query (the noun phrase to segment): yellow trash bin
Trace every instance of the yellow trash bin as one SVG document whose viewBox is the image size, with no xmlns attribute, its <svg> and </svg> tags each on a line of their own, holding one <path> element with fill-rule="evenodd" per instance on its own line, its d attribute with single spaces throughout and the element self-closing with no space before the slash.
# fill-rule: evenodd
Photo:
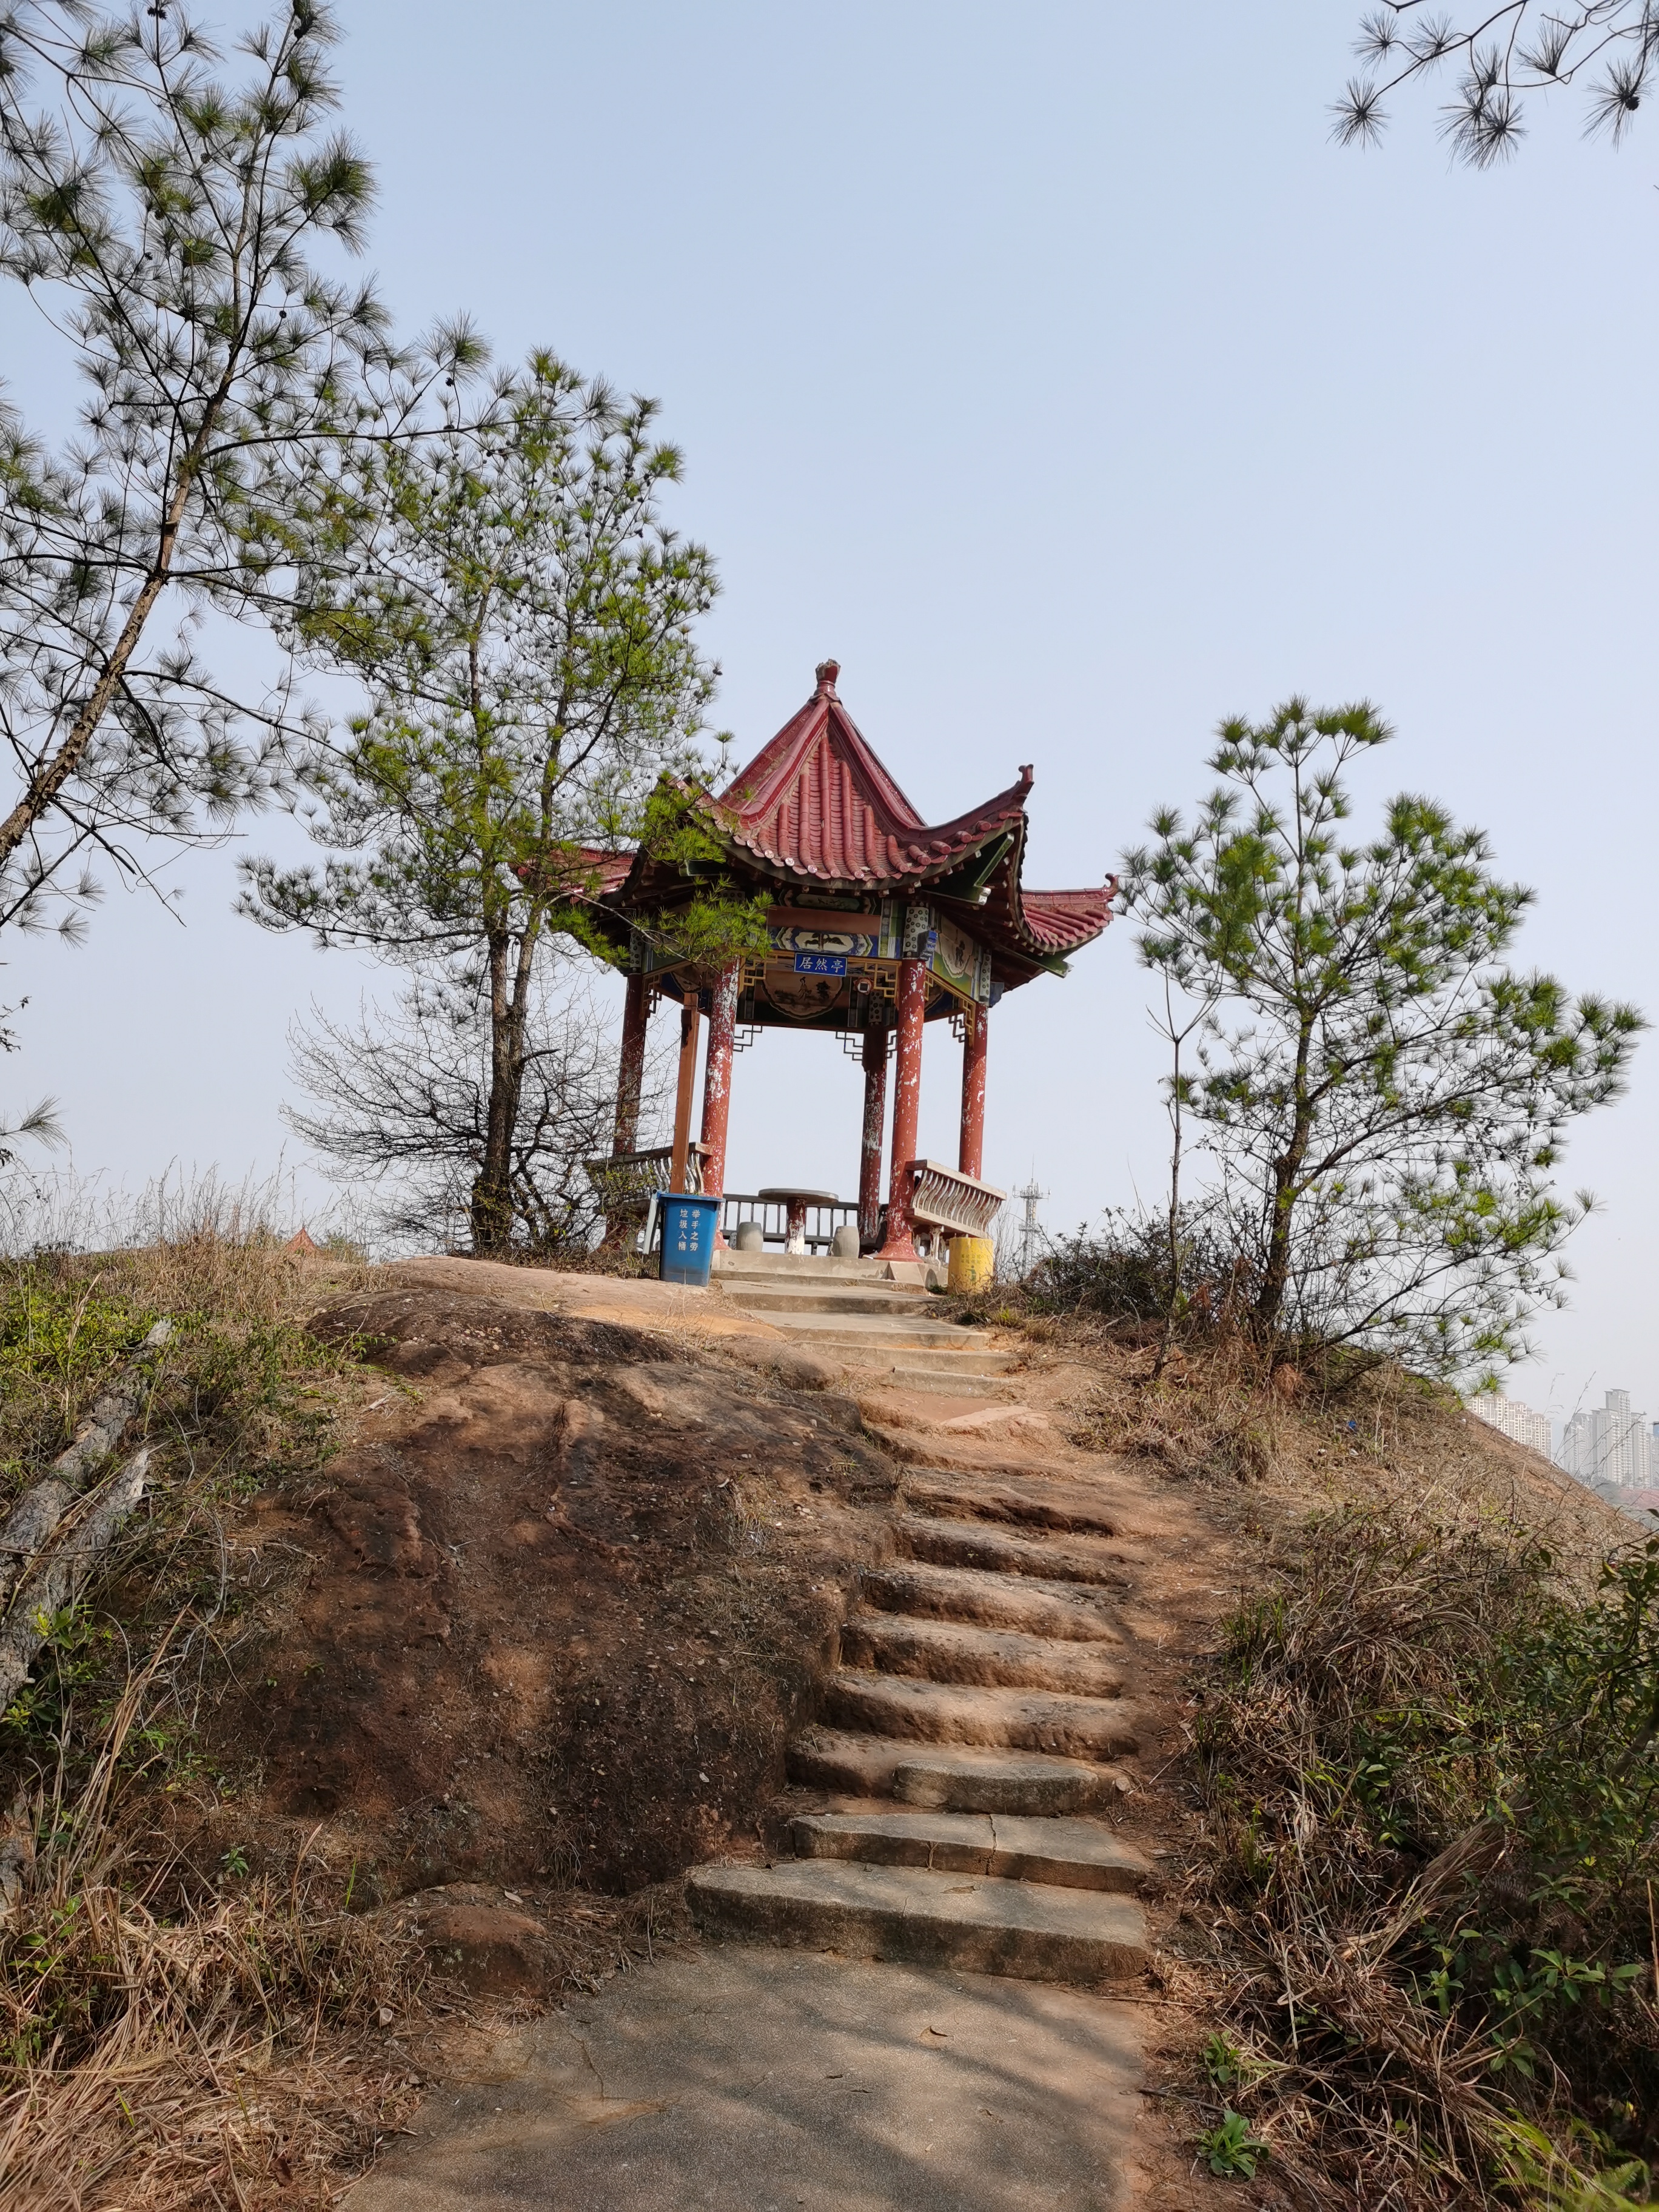
<svg viewBox="0 0 1659 2212">
<path fill-rule="evenodd" d="M 957 1235 L 951 1239 L 949 1261 L 948 1287 L 951 1293 L 968 1294 L 988 1289 L 993 1281 L 994 1267 L 994 1248 L 992 1239 Z"/>
</svg>

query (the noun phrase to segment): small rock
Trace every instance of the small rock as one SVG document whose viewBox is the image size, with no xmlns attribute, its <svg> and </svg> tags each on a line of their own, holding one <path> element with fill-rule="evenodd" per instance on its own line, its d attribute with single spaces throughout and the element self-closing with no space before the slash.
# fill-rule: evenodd
<svg viewBox="0 0 1659 2212">
<path fill-rule="evenodd" d="M 539 1923 L 526 1914 L 486 1905 L 443 1904 L 431 1912 L 426 1926 L 423 1940 L 441 1970 L 450 1972 L 475 1995 L 530 1995 L 540 1992 L 548 1978 L 545 1935 Z"/>
</svg>

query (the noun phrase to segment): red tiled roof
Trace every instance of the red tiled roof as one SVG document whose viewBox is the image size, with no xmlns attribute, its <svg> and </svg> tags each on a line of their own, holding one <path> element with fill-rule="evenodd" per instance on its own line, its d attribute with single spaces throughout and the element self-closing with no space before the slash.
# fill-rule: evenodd
<svg viewBox="0 0 1659 2212">
<path fill-rule="evenodd" d="M 1022 769 L 1019 782 L 985 804 L 944 824 L 927 826 L 864 739 L 836 693 L 838 663 L 819 664 L 816 693 L 708 807 L 726 837 L 770 868 L 828 882 L 872 884 L 927 879 L 947 872 L 975 849 L 1019 823 L 1032 781 L 1030 768 Z"/>
<path fill-rule="evenodd" d="M 620 852 L 581 847 L 576 848 L 575 860 L 583 871 L 595 879 L 589 896 L 608 896 L 619 890 L 631 872 L 635 856 L 633 848 Z"/>
<path fill-rule="evenodd" d="M 717 798 L 671 778 L 675 789 L 695 802 L 713 836 L 726 848 L 741 874 L 862 891 L 927 894 L 992 951 L 1004 988 L 1026 980 L 1099 935 L 1110 921 L 1115 878 L 1097 888 L 1025 892 L 1021 880 L 1032 769 L 1023 767 L 1015 785 L 943 825 L 927 825 L 861 735 L 836 695 L 837 663 L 820 663 L 815 694 Z M 644 852 L 618 854 L 583 848 L 558 857 L 574 896 L 587 898 L 611 917 L 622 940 L 634 915 L 648 912 L 678 880 Z M 586 885 L 571 881 L 580 869 L 589 872 Z"/>
<path fill-rule="evenodd" d="M 635 848 L 620 851 L 581 846 L 554 846 L 539 862 L 521 864 L 515 871 L 526 883 L 533 879 L 538 889 L 556 888 L 564 895 L 580 902 L 608 899 L 622 888 L 632 872 L 636 860 Z"/>
<path fill-rule="evenodd" d="M 1106 928 L 1111 918 L 1111 902 L 1118 886 L 1114 876 L 1097 890 L 1023 891 L 1020 902 L 1023 920 L 1028 933 L 1046 951 L 1059 954 L 1091 940 Z"/>
<path fill-rule="evenodd" d="M 994 839 L 1007 840 L 981 896 L 972 896 L 975 927 L 1040 963 L 1081 946 L 1109 926 L 1116 880 L 1084 890 L 1024 891 L 1020 880 L 1031 768 L 1023 767 L 1016 784 L 944 825 L 927 825 L 863 738 L 836 692 L 838 663 L 819 664 L 815 694 L 719 797 L 703 803 L 712 823 L 728 843 L 777 873 L 849 885 L 911 884 L 921 890 L 948 878 Z"/>
</svg>

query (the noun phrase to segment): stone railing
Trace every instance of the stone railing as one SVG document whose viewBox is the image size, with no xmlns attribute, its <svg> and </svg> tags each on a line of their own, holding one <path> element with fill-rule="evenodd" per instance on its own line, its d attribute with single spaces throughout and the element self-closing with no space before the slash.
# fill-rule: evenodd
<svg viewBox="0 0 1659 2212">
<path fill-rule="evenodd" d="M 914 1220 L 954 1234 L 979 1237 L 988 1237 L 1006 1193 L 933 1161 L 919 1160 L 908 1164 L 914 1180 L 910 1209 Z"/>
<path fill-rule="evenodd" d="M 607 1217 L 647 1210 L 653 1193 L 667 1188 L 672 1164 L 672 1146 L 665 1146 L 584 1161 L 585 1170 L 598 1193 Z M 702 1185 L 702 1163 L 706 1148 L 694 1142 L 689 1150 L 687 1181 L 690 1193 L 700 1192 Z"/>
</svg>

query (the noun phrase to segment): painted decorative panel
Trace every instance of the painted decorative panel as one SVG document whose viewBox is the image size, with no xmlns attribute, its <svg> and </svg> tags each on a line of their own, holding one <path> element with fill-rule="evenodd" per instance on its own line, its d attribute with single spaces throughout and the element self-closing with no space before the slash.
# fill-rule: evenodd
<svg viewBox="0 0 1659 2212">
<path fill-rule="evenodd" d="M 976 999 L 978 948 L 975 941 L 956 924 L 942 917 L 931 934 L 933 946 L 928 961 L 931 970 L 945 984 L 965 998 Z"/>
<path fill-rule="evenodd" d="M 805 971 L 769 965 L 760 989 L 771 1011 L 786 1020 L 811 1022 L 835 1015 L 846 1008 L 850 1000 L 850 983 L 843 964 L 840 972 Z"/>
<path fill-rule="evenodd" d="M 878 957 L 879 938 L 874 932 L 818 927 L 808 928 L 792 926 L 773 928 L 769 933 L 772 943 L 777 950 L 799 957 L 806 956 L 830 956 L 841 958 Z"/>
</svg>

